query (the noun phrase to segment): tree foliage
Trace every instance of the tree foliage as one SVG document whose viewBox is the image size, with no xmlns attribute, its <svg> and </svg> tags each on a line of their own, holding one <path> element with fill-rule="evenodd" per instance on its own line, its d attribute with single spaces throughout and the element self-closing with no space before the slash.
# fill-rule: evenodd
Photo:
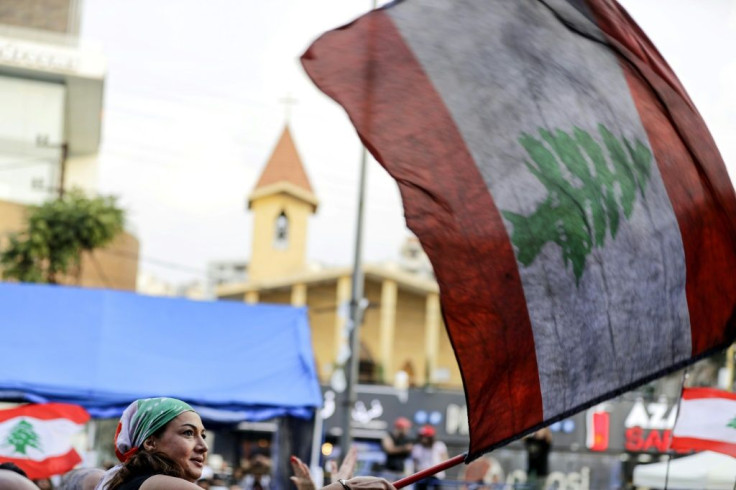
<svg viewBox="0 0 736 490">
<path fill-rule="evenodd" d="M 45 283 L 57 284 L 60 276 L 80 269 L 82 254 L 107 245 L 123 230 L 125 216 L 123 210 L 118 207 L 116 198 L 111 196 L 87 197 L 80 191 L 71 191 L 60 198 L 32 208 L 27 218 L 26 228 L 22 231 L 9 236 L 8 244 L 0 254 L 0 261 L 5 279 L 13 279 L 24 282 Z"/>
<path fill-rule="evenodd" d="M 539 129 L 540 139 L 524 133 L 519 140 L 534 163 L 525 160 L 525 165 L 547 189 L 547 197 L 530 216 L 525 216 L 509 211 L 502 211 L 503 216 L 513 225 L 512 242 L 516 246 L 518 260 L 525 266 L 530 265 L 549 241 L 561 247 L 565 265 L 571 263 L 577 283 L 582 275 L 587 257 L 594 247 L 603 247 L 607 234 L 615 238 L 619 229 L 622 214 L 625 219 L 630 218 L 638 192 L 643 197 L 650 176 L 652 156 L 650 150 L 639 140 L 632 142 L 625 138 L 620 141 L 603 125 L 598 125 L 598 131 L 606 151 L 590 134 L 576 127 L 571 135 L 561 130 L 551 131 Z"/>
</svg>

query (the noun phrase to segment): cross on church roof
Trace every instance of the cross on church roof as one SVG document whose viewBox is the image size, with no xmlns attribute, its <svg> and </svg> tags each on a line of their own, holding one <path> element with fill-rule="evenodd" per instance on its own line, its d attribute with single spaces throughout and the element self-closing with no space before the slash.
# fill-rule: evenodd
<svg viewBox="0 0 736 490">
<path fill-rule="evenodd" d="M 285 108 L 285 121 L 288 123 L 290 119 L 291 107 L 298 103 L 298 99 L 292 97 L 290 93 L 285 97 L 279 99 L 279 102 L 284 104 Z"/>
</svg>

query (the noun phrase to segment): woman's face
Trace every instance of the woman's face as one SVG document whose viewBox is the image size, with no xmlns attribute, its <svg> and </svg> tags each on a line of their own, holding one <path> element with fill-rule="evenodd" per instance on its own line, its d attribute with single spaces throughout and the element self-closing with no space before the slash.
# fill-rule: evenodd
<svg viewBox="0 0 736 490">
<path fill-rule="evenodd" d="M 164 453 L 178 463 L 184 471 L 184 478 L 193 483 L 200 478 L 205 464 L 208 447 L 205 441 L 205 431 L 199 415 L 194 412 L 184 412 L 168 423 L 162 435 L 158 438 L 153 436 L 146 440 L 144 447 L 148 450 L 159 451 Z"/>
</svg>

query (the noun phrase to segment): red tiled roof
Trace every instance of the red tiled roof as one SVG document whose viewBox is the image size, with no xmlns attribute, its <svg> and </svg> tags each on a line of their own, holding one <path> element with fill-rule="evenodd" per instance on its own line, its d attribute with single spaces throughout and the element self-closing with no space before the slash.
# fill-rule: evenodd
<svg viewBox="0 0 736 490">
<path fill-rule="evenodd" d="M 288 125 L 286 125 L 277 144 L 276 145 L 256 185 L 254 190 L 273 184 L 284 181 L 291 183 L 311 193 L 313 193 L 309 180 L 292 138 Z"/>
</svg>

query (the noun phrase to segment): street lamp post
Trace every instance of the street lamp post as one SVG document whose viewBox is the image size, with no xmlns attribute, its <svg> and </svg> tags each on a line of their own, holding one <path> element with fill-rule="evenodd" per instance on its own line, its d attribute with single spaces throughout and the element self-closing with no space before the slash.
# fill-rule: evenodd
<svg viewBox="0 0 736 490">
<path fill-rule="evenodd" d="M 367 150 L 363 147 L 361 156 L 356 233 L 353 269 L 351 285 L 351 297 L 349 305 L 348 332 L 350 356 L 346 363 L 345 368 L 346 381 L 342 405 L 342 430 L 340 447 L 345 455 L 352 442 L 351 425 L 351 415 L 356 399 L 355 387 L 357 383 L 360 352 L 360 339 L 359 332 L 363 317 L 363 308 L 364 277 L 361 264 L 362 254 L 362 237 L 366 166 L 367 158 Z"/>
</svg>

